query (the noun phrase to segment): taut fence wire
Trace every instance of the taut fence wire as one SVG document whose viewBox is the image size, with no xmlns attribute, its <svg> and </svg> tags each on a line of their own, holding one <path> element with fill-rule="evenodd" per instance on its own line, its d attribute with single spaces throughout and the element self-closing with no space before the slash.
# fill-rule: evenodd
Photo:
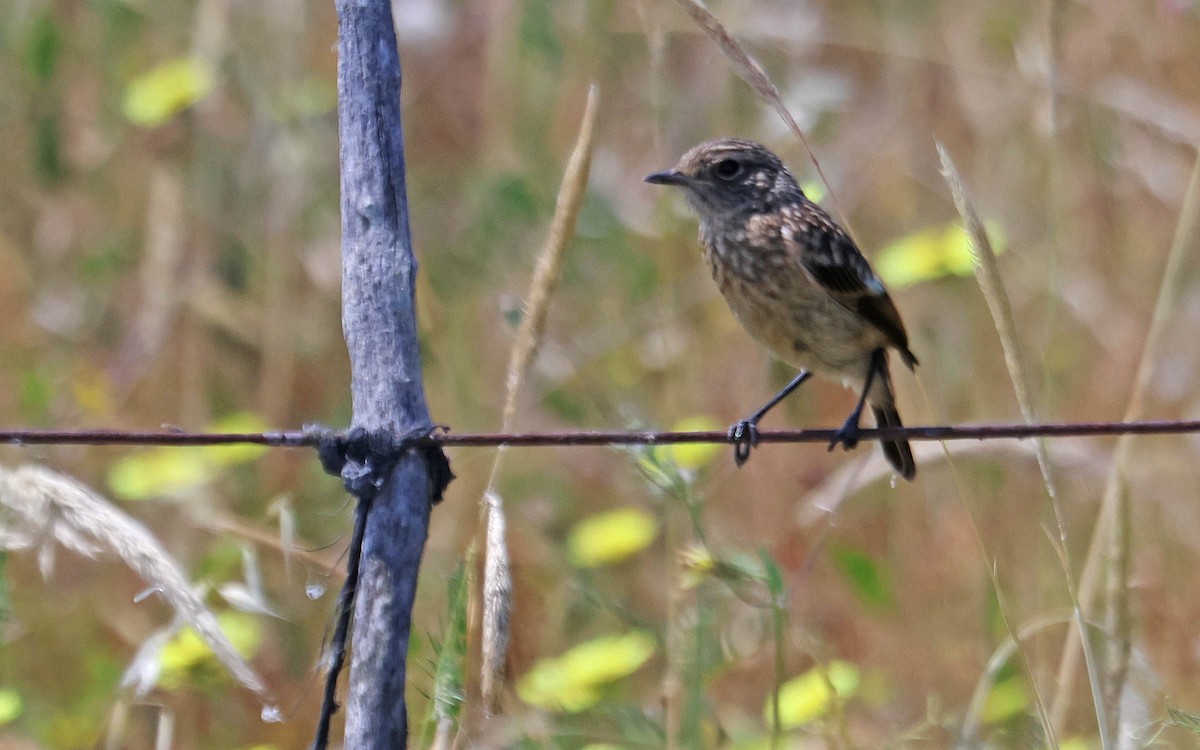
<svg viewBox="0 0 1200 750">
<path fill-rule="evenodd" d="M 177 430 L 142 431 L 88 430 L 45 430 L 23 429 L 0 430 L 0 444 L 24 446 L 45 445 L 202 446 L 234 444 L 251 444 L 291 448 L 316 447 L 332 435 L 327 429 L 309 429 L 250 433 L 214 433 Z M 903 438 L 912 441 L 935 441 L 1114 436 L 1128 434 L 1147 435 L 1200 434 L 1200 420 L 1149 420 L 1128 422 L 1107 422 L 922 426 L 860 429 L 859 436 L 862 441 Z M 601 446 L 656 445 L 694 443 L 731 443 L 727 431 L 586 430 L 549 432 L 477 433 L 454 433 L 440 429 L 426 436 L 397 436 L 396 447 L 496 447 Z M 759 430 L 760 443 L 830 443 L 835 437 L 835 429 Z"/>
</svg>

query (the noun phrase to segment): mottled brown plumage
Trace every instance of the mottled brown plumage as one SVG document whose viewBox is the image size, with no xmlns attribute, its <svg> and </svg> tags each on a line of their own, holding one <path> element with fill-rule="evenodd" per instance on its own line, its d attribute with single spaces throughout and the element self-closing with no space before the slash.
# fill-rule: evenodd
<svg viewBox="0 0 1200 750">
<path fill-rule="evenodd" d="M 807 370 L 840 380 L 858 390 L 863 396 L 835 439 L 849 448 L 856 444 L 859 417 L 864 402 L 869 403 L 879 426 L 900 426 L 888 365 L 887 351 L 894 348 L 910 370 L 916 363 L 899 313 L 884 287 L 848 234 L 827 213 L 805 196 L 795 179 L 774 153 L 758 143 L 740 139 L 722 138 L 700 144 L 684 154 L 673 169 L 647 176 L 647 182 L 679 186 L 699 219 L 699 235 L 712 273 L 737 320 L 780 359 L 801 369 L 801 374 L 762 409 L 730 430 L 739 443 L 735 455 L 740 465 L 756 442 L 756 421 L 807 377 Z M 885 455 L 901 475 L 912 480 L 916 467 L 906 440 L 883 441 Z"/>
</svg>

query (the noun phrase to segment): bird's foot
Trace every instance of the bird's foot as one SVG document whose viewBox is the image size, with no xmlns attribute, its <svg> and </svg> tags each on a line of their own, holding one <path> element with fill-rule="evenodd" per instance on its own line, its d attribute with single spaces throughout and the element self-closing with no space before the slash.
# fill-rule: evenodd
<svg viewBox="0 0 1200 750">
<path fill-rule="evenodd" d="M 728 432 L 729 440 L 733 443 L 735 464 L 740 468 L 748 459 L 753 448 L 757 447 L 759 440 L 759 435 L 756 421 L 750 420 L 742 420 L 730 427 Z"/>
<path fill-rule="evenodd" d="M 845 450 L 850 450 L 855 448 L 859 441 L 859 426 L 860 414 L 856 413 L 852 413 L 838 430 L 837 429 L 827 449 L 831 452 L 837 445 L 841 444 Z"/>
</svg>

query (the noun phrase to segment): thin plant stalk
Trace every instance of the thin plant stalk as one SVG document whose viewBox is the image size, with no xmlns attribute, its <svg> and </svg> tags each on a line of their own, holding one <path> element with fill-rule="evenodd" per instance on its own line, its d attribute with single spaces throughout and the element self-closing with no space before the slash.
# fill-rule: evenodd
<svg viewBox="0 0 1200 750">
<path fill-rule="evenodd" d="M 1177 302 L 1184 278 L 1182 272 L 1184 263 L 1200 246 L 1200 156 L 1194 164 L 1159 289 L 1128 404 L 1124 414 L 1124 421 L 1136 420 L 1144 414 L 1146 394 L 1162 352 L 1163 334 L 1172 311 L 1178 309 Z M 1079 582 L 1079 604 L 1085 612 L 1091 610 L 1100 585 L 1100 568 L 1107 548 L 1111 553 L 1110 528 L 1117 519 L 1129 511 L 1121 507 L 1127 500 L 1125 486 L 1132 445 L 1132 435 L 1122 435 L 1117 442 L 1104 490 L 1101 508 L 1091 539 Z M 1060 724 L 1069 706 L 1069 689 L 1078 668 L 1077 635 L 1072 633 L 1064 647 L 1059 666 L 1057 682 L 1060 687 L 1052 708 L 1052 715 Z"/>
<path fill-rule="evenodd" d="M 1027 423 L 1036 423 L 1035 411 L 1028 392 L 1028 368 L 1018 346 L 1015 321 L 996 257 L 982 221 L 968 199 L 963 183 L 946 149 L 938 142 L 937 148 L 942 165 L 942 171 L 971 240 L 976 278 L 986 301 L 1002 345 L 1006 365 L 1022 415 Z M 1044 441 L 1035 438 L 1033 442 L 1037 462 L 1056 520 L 1058 537 L 1054 545 L 1063 569 L 1066 586 L 1074 608 L 1085 654 L 1091 654 L 1085 624 L 1075 595 L 1067 543 L 1067 528 L 1052 470 L 1052 466 Z M 1051 745 L 1057 747 L 1055 728 L 1051 723 L 1034 674 L 1026 665 L 1029 679 L 1034 691 L 1038 713 Z M 1112 748 L 1099 698 L 1094 659 L 1088 658 L 1103 748 Z"/>
<path fill-rule="evenodd" d="M 983 720 L 983 714 L 989 694 L 1001 670 L 1013 656 L 1021 652 L 1021 643 L 1038 632 L 1054 625 L 1069 624 L 1073 622 L 1073 615 L 1064 615 L 1039 617 L 1022 628 L 1015 634 L 1006 639 L 993 653 L 984 672 L 979 678 L 964 716 L 958 746 L 962 748 L 973 748 L 979 745 L 977 734 Z"/>
</svg>

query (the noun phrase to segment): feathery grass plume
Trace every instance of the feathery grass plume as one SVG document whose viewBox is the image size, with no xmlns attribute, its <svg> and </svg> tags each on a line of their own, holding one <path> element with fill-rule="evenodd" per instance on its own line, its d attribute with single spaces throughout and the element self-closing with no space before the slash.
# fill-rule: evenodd
<svg viewBox="0 0 1200 750">
<path fill-rule="evenodd" d="M 485 624 L 482 635 L 481 654 L 482 663 L 481 688 L 485 710 L 490 710 L 496 697 L 496 684 L 502 675 L 510 633 L 510 622 L 512 603 L 512 583 L 508 553 L 505 538 L 506 523 L 502 500 L 493 492 L 488 492 L 484 498 L 488 505 L 486 554 L 483 585 L 483 620 Z"/>
<path fill-rule="evenodd" d="M 103 551 L 115 555 L 159 592 L 180 618 L 194 630 L 234 678 L 261 698 L 265 696 L 265 686 L 238 653 L 222 631 L 215 616 L 192 590 L 183 572 L 147 529 L 88 488 L 69 477 L 41 466 L 29 465 L 10 471 L 0 468 L 0 508 L 8 517 L 0 535 L 0 547 L 15 548 L 38 547 L 38 557 L 44 576 L 52 570 L 54 543 L 94 559 Z"/>
<path fill-rule="evenodd" d="M 1035 423 L 1035 413 L 1027 388 L 1029 378 L 1027 365 L 1019 350 L 1015 323 L 1008 295 L 1001 276 L 998 263 L 985 227 L 970 202 L 961 179 L 945 147 L 939 141 L 936 146 L 942 165 L 942 173 L 950 189 L 956 207 L 962 217 L 970 240 L 977 281 L 983 294 L 999 336 L 1007 368 L 1023 418 L 1029 423 Z M 1048 490 L 1052 497 L 1056 497 L 1051 480 L 1047 477 Z M 1037 443 L 1043 442 L 1035 437 Z"/>
<path fill-rule="evenodd" d="M 832 188 L 812 150 L 802 130 L 784 103 L 777 88 L 761 66 L 728 31 L 715 15 L 698 0 L 677 0 L 679 5 L 724 54 L 731 64 L 735 73 L 747 83 L 774 108 L 784 122 L 800 141 L 829 193 L 831 203 L 843 226 L 850 232 L 849 225 L 839 208 Z"/>
<path fill-rule="evenodd" d="M 999 270 L 999 265 L 983 223 L 970 201 L 961 178 L 946 148 L 938 141 L 936 146 L 942 165 L 942 173 L 951 192 L 956 208 L 962 217 L 971 241 L 977 280 L 989 309 L 1001 343 L 1006 364 L 1023 419 L 1030 424 L 1036 423 L 1036 414 L 1028 393 L 1028 369 L 1018 347 L 1016 328 L 1010 301 Z M 1104 710 L 1098 667 L 1086 630 L 1087 626 L 1076 594 L 1067 545 L 1066 525 L 1045 442 L 1039 438 L 1033 438 L 1036 459 L 1056 520 L 1059 538 L 1051 540 L 1063 570 L 1065 585 L 1074 609 L 1076 624 L 1088 669 L 1088 674 L 1103 748 L 1113 747 L 1107 729 L 1108 724 Z M 1039 717 L 1051 746 L 1057 746 L 1055 731 L 1032 670 L 1026 661 L 1027 675 L 1034 692 Z"/>
<path fill-rule="evenodd" d="M 1178 298 L 1186 279 L 1183 272 L 1184 261 L 1200 252 L 1200 156 L 1195 161 L 1160 284 L 1154 309 L 1123 420 L 1127 422 L 1143 418 L 1145 413 L 1145 397 L 1162 353 L 1163 336 L 1170 314 L 1178 309 Z M 1126 434 L 1118 439 L 1105 483 L 1101 508 L 1092 535 L 1079 583 L 1079 602 L 1084 611 L 1091 611 L 1100 583 L 1101 564 L 1106 556 L 1112 561 L 1120 562 L 1129 552 L 1121 548 L 1128 544 L 1129 531 L 1114 528 L 1114 523 L 1127 523 L 1129 512 L 1125 483 L 1134 435 Z M 1069 693 L 1065 686 L 1073 681 L 1078 664 L 1076 635 L 1072 634 L 1064 648 L 1058 672 L 1059 693 L 1055 698 L 1052 713 L 1058 723 L 1062 721 L 1069 707 Z M 1124 623 L 1120 630 L 1109 636 L 1129 641 L 1127 616 L 1121 616 L 1120 609 L 1128 609 L 1128 601 L 1123 604 L 1110 598 L 1107 625 Z M 1116 587 L 1111 580 L 1107 588 L 1112 595 L 1115 588 L 1127 600 L 1128 586 Z M 1119 692 L 1113 697 L 1119 700 Z"/>
<path fill-rule="evenodd" d="M 516 415 L 516 405 L 526 374 L 542 342 L 550 303 L 561 277 L 566 248 L 573 236 L 590 175 L 594 128 L 598 107 L 598 88 L 593 84 L 589 90 L 577 140 L 565 169 L 547 239 L 538 257 L 524 305 L 524 315 L 518 327 L 508 363 L 505 400 L 501 420 L 501 431 L 510 431 Z M 487 528 L 483 585 L 481 690 L 485 712 L 494 709 L 509 636 L 512 590 L 508 551 L 506 546 L 503 501 L 493 490 L 505 451 L 502 447 L 497 453 L 482 501 Z"/>
</svg>

